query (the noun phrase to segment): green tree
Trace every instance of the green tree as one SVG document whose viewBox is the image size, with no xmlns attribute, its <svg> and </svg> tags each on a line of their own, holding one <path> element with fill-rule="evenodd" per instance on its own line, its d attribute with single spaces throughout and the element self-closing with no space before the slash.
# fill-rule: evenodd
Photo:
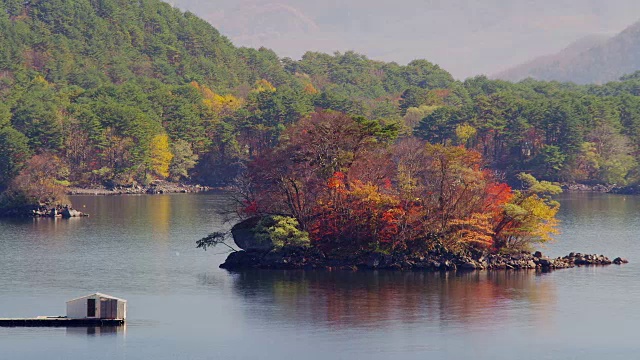
<svg viewBox="0 0 640 360">
<path fill-rule="evenodd" d="M 171 152 L 173 156 L 169 169 L 169 172 L 171 180 L 176 181 L 189 178 L 189 171 L 196 166 L 199 157 L 193 153 L 191 146 L 189 143 L 183 140 L 177 140 L 171 144 Z"/>
<path fill-rule="evenodd" d="M 465 121 L 465 114 L 458 108 L 446 106 L 435 110 L 429 115 L 421 120 L 413 133 L 418 137 L 433 143 L 445 144 L 452 141 L 456 138 L 456 128 Z"/>
<path fill-rule="evenodd" d="M 23 167 L 25 162 L 30 158 L 32 153 L 28 143 L 28 139 L 23 134 L 9 126 L 0 127 L 0 190 L 4 189 L 9 185 L 11 181 L 20 171 Z"/>
</svg>

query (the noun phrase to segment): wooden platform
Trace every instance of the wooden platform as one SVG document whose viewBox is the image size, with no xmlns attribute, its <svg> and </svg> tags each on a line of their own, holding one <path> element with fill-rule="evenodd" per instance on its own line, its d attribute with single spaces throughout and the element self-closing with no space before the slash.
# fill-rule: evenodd
<svg viewBox="0 0 640 360">
<path fill-rule="evenodd" d="M 0 318 L 0 327 L 75 327 L 98 326 L 120 326 L 124 324 L 126 320 L 120 319 L 75 319 L 63 317 L 52 317 L 43 316 L 35 318 Z"/>
</svg>

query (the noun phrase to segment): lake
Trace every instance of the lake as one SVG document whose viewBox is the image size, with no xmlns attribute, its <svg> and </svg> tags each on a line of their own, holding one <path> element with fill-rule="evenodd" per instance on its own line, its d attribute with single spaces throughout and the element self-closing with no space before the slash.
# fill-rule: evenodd
<svg viewBox="0 0 640 360">
<path fill-rule="evenodd" d="M 40 315 L 64 315 L 66 300 L 98 291 L 129 300 L 126 328 L 0 328 L 0 359 L 420 359 L 628 359 L 637 356 L 640 346 L 636 331 L 640 323 L 640 197 L 599 194 L 566 194 L 561 197 L 561 236 L 541 250 L 554 257 L 576 251 L 626 257 L 632 262 L 625 266 L 586 267 L 543 273 L 532 271 L 510 272 L 439 273 L 401 272 L 250 271 L 233 273 L 217 268 L 226 256 L 217 249 L 195 249 L 195 241 L 206 234 L 231 227 L 219 213 L 228 203 L 225 193 L 143 196 L 79 196 L 71 198 L 76 208 L 91 214 L 90 218 L 72 219 L 0 220 L 0 317 L 30 317 Z"/>
</svg>

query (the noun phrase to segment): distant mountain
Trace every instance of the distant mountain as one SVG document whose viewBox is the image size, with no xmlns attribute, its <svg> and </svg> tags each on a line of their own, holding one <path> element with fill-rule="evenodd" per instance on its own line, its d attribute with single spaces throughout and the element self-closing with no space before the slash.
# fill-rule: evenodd
<svg viewBox="0 0 640 360">
<path fill-rule="evenodd" d="M 533 0 L 485 0 L 481 1 L 459 0 L 417 0 L 385 1 L 353 0 L 346 1 L 264 0 L 209 1 L 201 0 L 167 0 L 184 10 L 188 10 L 208 21 L 232 40 L 235 45 L 257 48 L 264 47 L 274 50 L 279 56 L 299 59 L 307 50 L 327 53 L 353 51 L 364 54 L 376 60 L 406 64 L 417 58 L 426 58 L 451 72 L 458 79 L 484 74 L 492 74 L 529 60 L 541 54 L 551 53 L 588 34 L 615 34 L 636 20 L 640 10 L 640 0 L 558 0 L 544 6 Z"/>
<path fill-rule="evenodd" d="M 589 50 L 606 42 L 610 37 L 599 35 L 590 35 L 582 38 L 569 45 L 569 46 L 557 53 L 538 57 L 533 60 L 527 62 L 496 74 L 492 77 L 504 80 L 513 81 L 519 81 L 527 78 L 546 79 L 550 68 L 557 66 L 562 67 L 584 52 Z"/>
<path fill-rule="evenodd" d="M 577 41 L 557 54 L 541 57 L 497 74 L 493 78 L 514 81 L 518 81 L 528 77 L 540 80 L 550 80 L 574 82 L 579 84 L 596 83 L 603 83 L 616 80 L 622 76 L 640 70 L 640 22 L 637 22 L 614 37 L 608 38 L 601 36 L 591 36 Z"/>
</svg>

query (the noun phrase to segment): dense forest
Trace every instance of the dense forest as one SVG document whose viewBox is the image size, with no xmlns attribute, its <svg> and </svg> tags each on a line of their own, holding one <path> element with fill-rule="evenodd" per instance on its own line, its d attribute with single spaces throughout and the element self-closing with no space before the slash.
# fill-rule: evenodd
<svg viewBox="0 0 640 360">
<path fill-rule="evenodd" d="M 640 74 L 631 74 L 618 81 L 600 86 L 526 80 L 516 84 L 479 76 L 460 82 L 438 66 L 422 59 L 403 65 L 374 61 L 353 52 L 329 54 L 309 52 L 300 60 L 282 59 L 268 49 L 237 48 L 208 23 L 158 0 L 0 0 L 0 190 L 52 187 L 148 183 L 158 178 L 225 186 L 247 167 L 248 162 L 276 146 L 290 125 L 324 108 L 360 117 L 398 130 L 398 142 L 413 135 L 432 144 L 459 145 L 482 154 L 486 165 L 505 181 L 514 181 L 523 170 L 542 180 L 573 182 L 631 184 L 639 180 L 637 155 L 640 145 Z"/>
</svg>

